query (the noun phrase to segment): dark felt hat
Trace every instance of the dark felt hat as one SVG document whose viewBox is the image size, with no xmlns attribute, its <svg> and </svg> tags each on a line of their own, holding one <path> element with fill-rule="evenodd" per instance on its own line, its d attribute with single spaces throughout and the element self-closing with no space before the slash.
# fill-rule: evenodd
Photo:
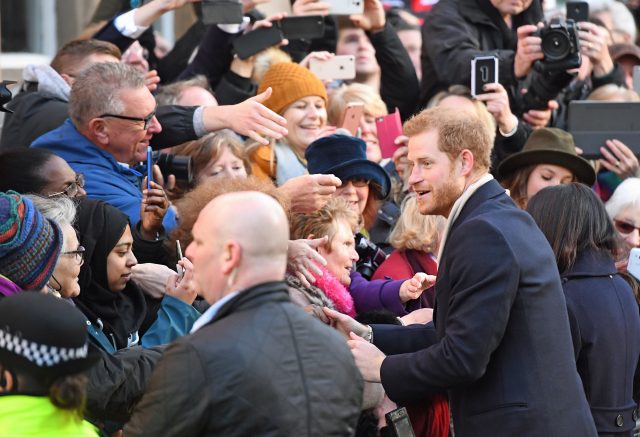
<svg viewBox="0 0 640 437">
<path fill-rule="evenodd" d="M 305 152 L 305 157 L 307 161 L 307 168 L 310 174 L 332 174 L 344 181 L 361 178 L 374 182 L 379 189 L 376 193 L 378 198 L 383 199 L 388 196 L 391 185 L 389 176 L 382 167 L 366 158 L 366 143 L 361 139 L 345 135 L 336 134 L 317 139 L 308 146 Z"/>
<path fill-rule="evenodd" d="M 520 168 L 537 164 L 551 164 L 560 166 L 569 170 L 573 173 L 578 181 L 590 186 L 594 184 L 596 177 L 595 171 L 589 162 L 576 154 L 574 141 L 572 135 L 564 130 L 556 128 L 542 128 L 533 131 L 521 151 L 513 154 L 502 161 L 498 168 L 499 179 L 504 179 Z"/>
<path fill-rule="evenodd" d="M 6 298 L 0 301 L 0 362 L 11 369 L 23 371 L 48 379 L 53 379 L 82 372 L 94 365 L 99 355 L 89 352 L 88 334 L 84 315 L 70 303 L 60 298 L 38 292 L 26 291 Z"/>
<path fill-rule="evenodd" d="M 611 58 L 616 61 L 625 56 L 629 56 L 635 58 L 639 64 L 640 62 L 640 47 L 633 44 L 621 43 L 617 43 L 609 46 L 609 50 Z"/>
</svg>

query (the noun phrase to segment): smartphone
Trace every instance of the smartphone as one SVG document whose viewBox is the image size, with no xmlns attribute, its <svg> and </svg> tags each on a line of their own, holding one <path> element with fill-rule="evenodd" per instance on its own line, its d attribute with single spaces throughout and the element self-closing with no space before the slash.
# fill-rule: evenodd
<svg viewBox="0 0 640 437">
<path fill-rule="evenodd" d="M 150 184 L 153 179 L 153 175 L 152 173 L 153 167 L 152 154 L 152 150 L 151 146 L 147 146 L 147 160 L 146 164 L 147 170 L 147 190 L 151 190 L 151 186 Z"/>
<path fill-rule="evenodd" d="M 585 1 L 568 1 L 566 4 L 566 18 L 574 20 L 576 22 L 588 21 L 589 17 L 589 3 Z"/>
<path fill-rule="evenodd" d="M 640 248 L 633 248 L 630 252 L 627 268 L 627 271 L 639 281 L 640 281 Z"/>
<path fill-rule="evenodd" d="M 298 16 L 286 17 L 278 22 L 284 37 L 289 40 L 322 38 L 324 36 L 325 28 L 325 22 L 323 17 L 319 15 L 314 15 L 310 16 Z"/>
<path fill-rule="evenodd" d="M 241 24 L 243 21 L 243 3 L 239 0 L 202 0 L 202 21 L 204 25 L 217 24 Z"/>
<path fill-rule="evenodd" d="M 260 28 L 253 30 L 234 39 L 232 43 L 234 52 L 238 55 L 240 59 L 246 59 L 270 47 L 278 45 L 284 38 L 281 30 L 279 26 L 275 25 L 269 28 Z"/>
<path fill-rule="evenodd" d="M 476 95 L 484 93 L 483 86 L 489 83 L 498 83 L 498 58 L 494 56 L 480 56 L 472 59 L 471 64 L 471 95 L 475 97 Z"/>
<path fill-rule="evenodd" d="M 364 10 L 364 0 L 322 0 L 330 6 L 329 11 L 330 15 L 342 15 L 363 14 Z"/>
<path fill-rule="evenodd" d="M 327 60 L 311 59 L 309 63 L 309 68 L 319 79 L 328 81 L 333 80 L 347 80 L 354 79 L 356 74 L 355 63 L 355 57 L 351 55 L 337 55 Z"/>
<path fill-rule="evenodd" d="M 360 123 L 360 121 L 364 113 L 364 104 L 360 102 L 351 102 L 347 104 L 347 105 L 343 113 L 341 122 L 338 127 L 348 130 L 353 136 L 356 136 Z"/>
<path fill-rule="evenodd" d="M 181 245 L 179 240 L 176 240 L 176 250 L 178 258 L 178 262 L 179 261 L 183 259 L 183 254 L 181 249 Z M 177 271 L 180 278 L 181 280 L 184 275 L 185 272 L 181 265 L 177 264 Z"/>
<path fill-rule="evenodd" d="M 633 71 L 632 75 L 633 79 L 633 90 L 640 95 L 640 65 L 637 65 L 633 67 Z"/>
<path fill-rule="evenodd" d="M 413 430 L 407 411 L 405 407 L 400 407 L 386 414 L 385 415 L 387 426 L 392 432 L 388 434 L 399 437 L 415 437 Z"/>
<path fill-rule="evenodd" d="M 377 129 L 377 135 L 382 155 L 382 158 L 391 158 L 398 147 L 395 143 L 395 139 L 402 134 L 402 125 L 399 111 L 397 107 L 393 113 L 380 117 L 376 117 L 375 121 Z"/>
</svg>

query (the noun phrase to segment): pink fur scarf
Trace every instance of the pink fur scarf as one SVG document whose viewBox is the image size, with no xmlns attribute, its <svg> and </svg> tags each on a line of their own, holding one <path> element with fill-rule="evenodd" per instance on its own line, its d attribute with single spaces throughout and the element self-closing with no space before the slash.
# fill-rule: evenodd
<svg viewBox="0 0 640 437">
<path fill-rule="evenodd" d="M 323 273 L 324 274 L 320 277 L 314 274 L 316 281 L 314 285 L 321 289 L 330 300 L 334 303 L 336 310 L 344 314 L 354 317 L 356 313 L 355 311 L 353 299 L 351 295 L 344 285 L 339 282 L 324 266 L 318 266 Z"/>
</svg>

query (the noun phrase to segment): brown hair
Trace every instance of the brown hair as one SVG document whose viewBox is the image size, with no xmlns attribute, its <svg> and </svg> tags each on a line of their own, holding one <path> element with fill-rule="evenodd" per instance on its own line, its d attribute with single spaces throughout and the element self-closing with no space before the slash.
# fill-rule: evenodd
<svg viewBox="0 0 640 437">
<path fill-rule="evenodd" d="M 167 242 L 170 253 L 175 253 L 175 241 L 180 240 L 182 247 L 185 248 L 192 242 L 192 236 L 191 231 L 202 209 L 212 200 L 218 196 L 226 193 L 246 191 L 256 191 L 264 193 L 274 198 L 283 208 L 289 216 L 289 202 L 287 198 L 279 192 L 272 182 L 258 179 L 252 175 L 245 179 L 241 178 L 226 178 L 219 180 L 214 180 L 200 185 L 188 193 L 181 199 L 174 203 L 178 211 L 179 220 L 178 225 L 171 233 Z"/>
<path fill-rule="evenodd" d="M 211 162 L 215 162 L 220 158 L 226 147 L 235 156 L 242 161 L 248 175 L 251 175 L 251 166 L 244 145 L 233 131 L 225 129 L 208 134 L 195 141 L 188 142 L 173 148 L 172 153 L 176 155 L 184 155 L 192 157 L 192 168 L 196 186 L 198 176 Z M 190 188 L 184 181 L 177 181 L 176 185 L 177 189 L 173 195 L 173 199 L 180 197 Z"/>
<path fill-rule="evenodd" d="M 81 420 L 86 401 L 86 390 L 88 378 L 83 374 L 74 374 L 67 376 L 61 377 L 57 379 L 50 385 L 49 392 L 49 398 L 52 404 L 58 408 L 65 410 L 74 410 L 78 415 Z"/>
<path fill-rule="evenodd" d="M 438 249 L 440 234 L 444 230 L 445 220 L 442 216 L 420 214 L 417 205 L 416 195 L 412 193 L 405 197 L 401 207 L 401 214 L 389 236 L 389 243 L 396 249 L 403 250 L 410 249 L 428 252 L 436 253 Z"/>
<path fill-rule="evenodd" d="M 457 158 L 465 148 L 474 155 L 474 169 L 488 171 L 490 167 L 490 160 L 493 144 L 490 133 L 488 128 L 478 117 L 449 108 L 429 108 L 414 116 L 405 123 L 403 128 L 404 134 L 410 137 L 432 130 L 437 130 L 438 136 L 438 148 L 452 159 Z"/>
<path fill-rule="evenodd" d="M 320 238 L 327 235 L 328 239 L 325 249 L 330 252 L 332 242 L 337 230 L 335 224 L 340 221 L 345 221 L 350 227 L 354 234 L 358 226 L 359 218 L 357 213 L 350 208 L 345 200 L 338 197 L 333 197 L 321 209 L 309 214 L 299 214 L 294 217 L 291 224 L 291 239 L 305 239 L 311 236 L 314 238 Z"/>
<path fill-rule="evenodd" d="M 505 188 L 509 190 L 509 194 L 512 199 L 520 209 L 526 209 L 528 199 L 527 196 L 527 186 L 529 178 L 531 174 L 537 165 L 538 164 L 532 164 L 517 169 L 501 182 L 501 185 Z"/>
<path fill-rule="evenodd" d="M 78 74 L 87 57 L 94 54 L 100 54 L 109 55 L 119 59 L 121 58 L 121 52 L 117 46 L 109 42 L 92 39 L 87 40 L 75 40 L 66 44 L 57 52 L 50 65 L 54 70 L 60 74 L 64 73 L 69 74 Z"/>
</svg>

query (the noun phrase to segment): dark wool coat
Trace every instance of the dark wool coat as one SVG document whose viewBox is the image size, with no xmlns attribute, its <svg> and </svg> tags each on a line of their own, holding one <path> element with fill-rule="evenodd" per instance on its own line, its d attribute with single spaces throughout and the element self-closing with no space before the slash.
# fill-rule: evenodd
<svg viewBox="0 0 640 437">
<path fill-rule="evenodd" d="M 496 181 L 492 180 L 480 187 L 467 201 L 451 229 L 441 258 L 436 282 L 435 335 L 432 326 L 375 326 L 373 340 L 388 356 L 381 366 L 381 381 L 389 398 L 399 403 L 419 400 L 442 389 L 448 390 L 456 437 L 501 436 L 538 437 L 595 436 L 596 432 L 574 360 L 566 305 L 554 256 L 547 241 L 530 216 L 518 208 Z"/>
<path fill-rule="evenodd" d="M 600 436 L 631 436 L 637 416 L 637 402 L 633 399 L 634 387 L 634 376 L 638 370 L 638 362 L 640 355 L 640 313 L 631 288 L 617 273 L 613 259 L 606 253 L 588 250 L 579 253 L 573 266 L 563 274 L 563 287 L 565 294 L 578 371 Z"/>
</svg>

